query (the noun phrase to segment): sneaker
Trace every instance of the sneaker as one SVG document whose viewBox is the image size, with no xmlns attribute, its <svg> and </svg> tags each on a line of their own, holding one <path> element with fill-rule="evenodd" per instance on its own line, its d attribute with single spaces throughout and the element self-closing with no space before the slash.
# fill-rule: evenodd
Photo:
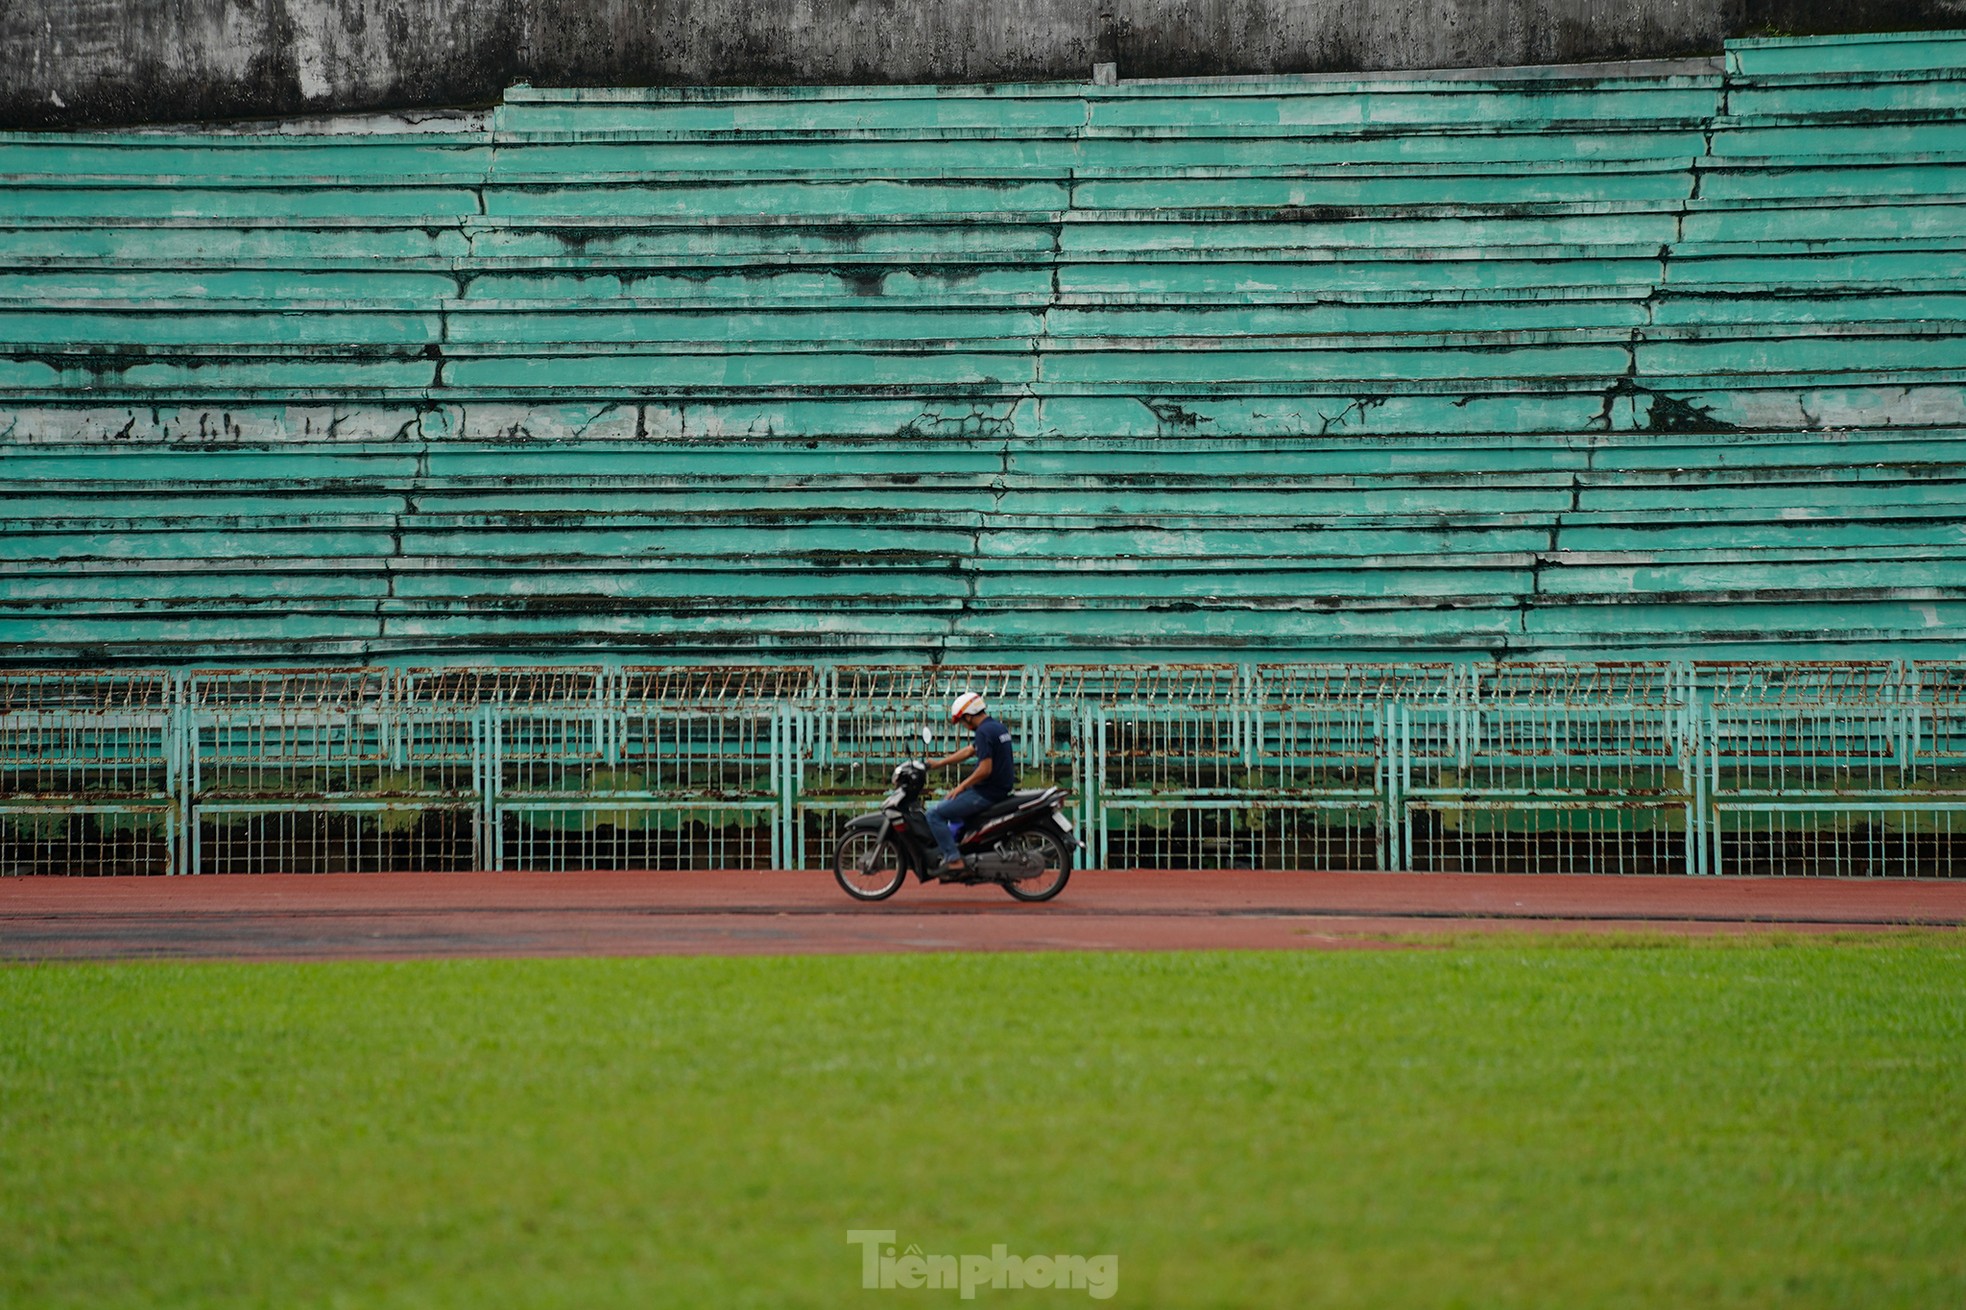
<svg viewBox="0 0 1966 1310">
<path fill-rule="evenodd" d="M 962 882 L 970 875 L 966 863 L 944 861 L 937 864 L 931 872 L 931 876 L 943 882 Z"/>
</svg>

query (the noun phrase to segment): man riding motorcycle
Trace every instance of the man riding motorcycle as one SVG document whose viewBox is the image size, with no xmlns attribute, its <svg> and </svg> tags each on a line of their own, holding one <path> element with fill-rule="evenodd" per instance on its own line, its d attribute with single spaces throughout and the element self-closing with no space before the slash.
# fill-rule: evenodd
<svg viewBox="0 0 1966 1310">
<path fill-rule="evenodd" d="M 989 715 L 982 695 L 967 691 L 956 697 L 950 708 L 949 721 L 961 723 L 975 734 L 972 743 L 946 756 L 926 762 L 930 770 L 975 759 L 978 766 L 940 801 L 926 809 L 926 820 L 943 858 L 932 875 L 947 880 L 959 880 L 966 874 L 966 864 L 957 847 L 951 823 L 968 820 L 1010 796 L 1017 779 L 1011 735 L 1004 724 Z"/>
</svg>

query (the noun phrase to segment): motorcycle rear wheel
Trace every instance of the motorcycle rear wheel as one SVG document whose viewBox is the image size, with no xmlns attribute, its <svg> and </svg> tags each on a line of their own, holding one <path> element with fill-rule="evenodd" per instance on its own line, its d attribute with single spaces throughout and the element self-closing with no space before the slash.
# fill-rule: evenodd
<svg viewBox="0 0 1966 1310">
<path fill-rule="evenodd" d="M 832 863 L 836 881 L 850 897 L 863 902 L 877 902 L 892 896 L 905 881 L 906 867 L 895 844 L 882 834 L 865 830 L 853 830 L 842 834 L 836 845 Z"/>
<path fill-rule="evenodd" d="M 999 848 L 1012 859 L 1029 854 L 1038 856 L 1042 864 L 1042 872 L 1021 880 L 1006 880 L 1003 885 L 1008 894 L 1020 901 L 1030 903 L 1047 901 L 1058 895 L 1067 884 L 1071 871 L 1071 855 L 1060 838 L 1055 834 L 1038 830 L 1027 830 L 1005 840 Z"/>
</svg>

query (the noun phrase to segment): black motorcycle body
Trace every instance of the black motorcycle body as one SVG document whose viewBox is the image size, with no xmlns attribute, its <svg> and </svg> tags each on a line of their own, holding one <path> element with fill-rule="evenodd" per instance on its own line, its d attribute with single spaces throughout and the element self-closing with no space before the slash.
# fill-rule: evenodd
<svg viewBox="0 0 1966 1310">
<path fill-rule="evenodd" d="M 995 883 L 1021 901 L 1044 901 L 1058 895 L 1069 879 L 1072 854 L 1079 844 L 1071 822 L 1062 812 L 1069 796 L 1062 788 L 1018 791 L 960 825 L 951 825 L 967 869 L 955 881 L 967 884 Z M 941 860 L 921 800 L 928 773 L 921 761 L 908 761 L 894 770 L 894 789 L 875 811 L 855 817 L 844 826 L 834 852 L 833 868 L 841 887 L 857 900 L 876 901 L 894 895 L 911 871 L 924 882 Z"/>
</svg>

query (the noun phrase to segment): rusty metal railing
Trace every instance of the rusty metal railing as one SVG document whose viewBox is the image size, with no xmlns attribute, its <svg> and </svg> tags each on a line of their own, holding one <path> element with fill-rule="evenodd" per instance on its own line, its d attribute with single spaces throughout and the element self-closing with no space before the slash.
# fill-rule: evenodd
<svg viewBox="0 0 1966 1310">
<path fill-rule="evenodd" d="M 1956 876 L 1966 871 L 1966 661 L 1953 662 L 1305 665 L 492 667 L 0 672 L 0 873 L 82 874 L 577 867 L 750 869 L 823 865 L 842 819 L 880 794 L 898 760 L 958 745 L 942 716 L 953 693 L 980 689 L 1017 736 L 1023 783 L 1067 786 L 1090 864 L 1166 868 L 1248 867 L 1859 876 Z"/>
</svg>

